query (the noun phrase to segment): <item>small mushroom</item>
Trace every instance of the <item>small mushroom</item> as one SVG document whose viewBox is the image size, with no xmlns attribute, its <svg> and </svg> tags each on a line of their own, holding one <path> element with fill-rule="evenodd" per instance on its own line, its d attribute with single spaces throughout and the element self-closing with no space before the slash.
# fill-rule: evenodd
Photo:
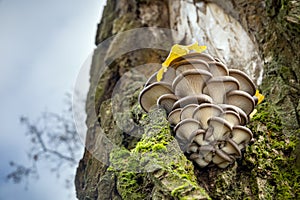
<svg viewBox="0 0 300 200">
<path fill-rule="evenodd" d="M 190 118 L 194 118 L 192 116 L 194 111 L 197 106 L 198 108 L 198 104 L 190 104 L 186 106 L 181 110 L 180 117 L 181 121 L 182 120 Z"/>
<path fill-rule="evenodd" d="M 184 72 L 184 71 L 191 70 L 200 70 L 209 71 L 209 66 L 206 62 L 199 60 L 192 60 L 188 61 L 182 61 L 175 64 L 177 65 L 172 66 L 176 71 L 176 75 L 178 75 Z"/>
<path fill-rule="evenodd" d="M 255 95 L 256 88 L 253 82 L 246 73 L 243 72 L 239 70 L 235 69 L 229 69 L 229 75 L 235 78 L 239 81 L 240 85 L 240 90 L 244 91 L 253 96 Z"/>
<path fill-rule="evenodd" d="M 241 147 L 239 147 L 240 149 L 244 147 L 245 146 L 240 144 L 245 143 L 247 143 L 252 139 L 253 135 L 251 131 L 251 130 L 244 126 L 236 125 L 238 126 L 234 126 L 232 132 L 231 131 L 232 135 L 232 139 L 235 143 L 239 145 Z"/>
<path fill-rule="evenodd" d="M 185 152 L 189 144 L 191 144 L 192 141 L 196 134 L 196 129 L 197 131 L 200 127 L 200 126 L 199 122 L 193 119 L 186 119 L 181 121 L 175 126 L 174 130 L 176 134 L 176 137 L 179 143 L 182 150 Z"/>
<path fill-rule="evenodd" d="M 241 121 L 240 125 L 241 123 L 241 125 L 245 125 L 247 122 L 248 124 L 249 118 L 245 112 L 240 108 L 236 106 L 227 104 L 219 104 L 219 105 L 225 112 L 228 111 L 233 111 L 239 114 Z"/>
<path fill-rule="evenodd" d="M 255 103 L 251 95 L 250 95 L 246 92 L 239 90 L 234 90 L 229 92 L 228 92 L 226 96 L 225 103 L 228 104 L 236 106 L 240 108 L 248 115 L 253 111 L 255 104 Z"/>
<path fill-rule="evenodd" d="M 216 153 L 213 157 L 212 159 L 213 163 L 217 165 L 221 168 L 225 168 L 226 167 L 233 161 L 226 153 L 219 149 L 216 149 L 215 152 Z"/>
<path fill-rule="evenodd" d="M 202 155 L 204 160 L 208 163 L 212 161 L 213 153 L 215 152 L 215 148 L 212 146 L 208 144 L 209 145 L 203 145 L 198 148 L 199 154 Z"/>
<path fill-rule="evenodd" d="M 194 153 L 192 154 L 191 154 L 189 158 L 202 168 L 208 165 L 209 163 L 210 162 L 206 162 L 203 157 L 203 156 L 198 153 Z"/>
<path fill-rule="evenodd" d="M 159 97 L 167 93 L 170 93 L 171 95 L 172 91 L 171 87 L 168 83 L 162 82 L 156 82 L 147 86 L 147 87 L 142 90 L 139 96 L 139 102 L 142 108 L 147 112 L 152 108 L 152 107 L 157 105 L 157 101 Z"/>
<path fill-rule="evenodd" d="M 182 108 L 190 104 L 197 104 L 208 103 L 212 103 L 212 100 L 210 96 L 204 94 L 200 94 L 200 95 L 187 96 L 179 99 L 179 100 L 174 103 L 173 108 L 174 109 L 182 107 L 180 108 Z"/>
<path fill-rule="evenodd" d="M 226 142 L 225 146 L 220 149 L 229 155 L 233 154 L 234 155 L 238 156 L 239 157 L 241 156 L 241 152 L 238 146 L 233 140 L 229 139 Z"/>
<path fill-rule="evenodd" d="M 227 67 L 222 63 L 221 62 L 217 62 L 213 61 L 215 62 L 208 62 L 210 70 L 209 70 L 214 77 L 221 76 L 228 76 L 229 74 Z"/>
<path fill-rule="evenodd" d="M 200 122 L 201 126 L 203 129 L 207 129 L 208 127 L 207 121 L 212 117 L 217 116 L 218 116 L 223 112 L 221 108 L 221 107 L 217 106 L 219 105 L 208 103 L 203 103 L 197 107 L 194 111 L 192 115 L 192 119 L 193 118 Z"/>
<path fill-rule="evenodd" d="M 224 118 L 225 120 L 229 122 L 232 127 L 236 125 L 239 125 L 241 122 L 241 118 L 237 112 L 229 110 L 226 111 L 220 114 L 220 117 Z"/>
<path fill-rule="evenodd" d="M 159 97 L 157 101 L 157 105 L 163 108 L 167 111 L 167 114 L 171 112 L 174 104 L 178 99 L 174 94 L 164 94 Z"/>
<path fill-rule="evenodd" d="M 224 103 L 224 98 L 227 92 L 228 93 L 230 91 L 239 89 L 239 85 L 238 81 L 234 78 L 229 76 L 217 76 L 219 77 L 214 77 L 210 79 L 207 83 L 205 88 L 203 89 L 203 93 L 206 94 L 207 94 L 212 98 L 215 103 L 220 104 Z"/>
<path fill-rule="evenodd" d="M 172 110 L 169 114 L 167 118 L 170 124 L 174 126 L 178 124 L 180 121 L 180 115 L 182 108 L 179 108 Z"/>
<path fill-rule="evenodd" d="M 187 153 L 196 153 L 198 149 L 199 146 L 195 143 L 194 142 L 190 145 L 189 146 L 187 150 Z"/>
<path fill-rule="evenodd" d="M 183 97 L 187 96 L 194 95 L 202 94 L 202 91 L 204 86 L 208 79 L 209 79 L 213 76 L 208 72 L 203 70 L 197 70 L 193 69 L 193 70 L 184 71 L 183 73 L 178 75 L 174 80 L 172 84 L 172 88 L 176 96 Z"/>
<path fill-rule="evenodd" d="M 205 130 L 201 129 L 198 129 L 196 132 L 196 134 L 193 140 L 193 141 L 199 145 L 197 148 L 202 145 L 207 145 L 208 143 L 208 142 L 204 140 L 205 132 L 206 134 Z"/>
<path fill-rule="evenodd" d="M 208 122 L 209 129 L 212 130 L 213 136 L 216 141 L 219 140 L 223 140 L 226 134 L 230 132 L 232 129 L 231 125 L 224 119 L 220 117 L 213 117 L 209 119 Z"/>
</svg>

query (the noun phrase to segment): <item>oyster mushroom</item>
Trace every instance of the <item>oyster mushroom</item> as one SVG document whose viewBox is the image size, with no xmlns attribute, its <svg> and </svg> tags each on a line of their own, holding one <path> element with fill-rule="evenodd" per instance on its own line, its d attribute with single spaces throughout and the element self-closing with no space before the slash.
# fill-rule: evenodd
<svg viewBox="0 0 300 200">
<path fill-rule="evenodd" d="M 190 145 L 189 146 L 187 150 L 187 153 L 196 153 L 198 149 L 199 146 L 195 143 L 194 142 Z"/>
<path fill-rule="evenodd" d="M 184 71 L 193 70 L 200 70 L 209 71 L 209 66 L 206 62 L 199 60 L 192 60 L 188 61 L 182 61 L 175 64 L 177 65 L 172 66 L 176 71 L 176 75 L 178 75 L 184 72 Z"/>
<path fill-rule="evenodd" d="M 245 112 L 240 108 L 236 106 L 227 104 L 219 104 L 219 105 L 225 112 L 228 111 L 233 111 L 239 114 L 241 121 L 240 125 L 241 123 L 241 125 L 245 125 L 247 122 L 248 124 L 249 118 Z"/>
<path fill-rule="evenodd" d="M 224 168 L 226 167 L 233 161 L 226 153 L 219 149 L 216 149 L 215 151 L 215 155 L 213 156 L 212 161 L 215 164 L 219 166 L 217 167 Z"/>
<path fill-rule="evenodd" d="M 174 130 L 176 134 L 175 138 L 176 137 L 182 150 L 185 152 L 189 144 L 191 144 L 192 141 L 196 134 L 196 129 L 197 131 L 200 127 L 200 126 L 199 122 L 193 119 L 186 119 L 181 121 L 175 126 Z"/>
<path fill-rule="evenodd" d="M 209 135 L 212 134 L 215 141 L 216 140 L 223 140 L 227 133 L 228 134 L 232 129 L 230 123 L 229 123 L 224 119 L 220 117 L 213 117 L 209 119 L 208 118 L 208 123 L 209 129 L 208 127 L 207 134 L 206 138 L 211 136 Z"/>
<path fill-rule="evenodd" d="M 208 165 L 209 163 L 210 162 L 206 162 L 203 157 L 203 156 L 198 153 L 194 153 L 190 155 L 189 158 L 189 159 L 193 161 L 199 166 L 202 168 Z"/>
<path fill-rule="evenodd" d="M 207 145 L 208 143 L 208 142 L 204 140 L 205 134 L 206 133 L 205 130 L 201 129 L 198 129 L 196 132 L 196 134 L 194 138 L 193 137 L 193 142 L 197 143 L 199 146 L 197 146 L 197 148 L 202 145 Z"/>
<path fill-rule="evenodd" d="M 217 106 L 219 105 L 208 103 L 203 103 L 197 107 L 194 111 L 192 115 L 192 119 L 193 118 L 200 122 L 201 126 L 203 129 L 207 129 L 208 127 L 207 121 L 212 117 L 217 116 L 218 116 L 223 112 L 221 108 L 221 107 Z"/>
<path fill-rule="evenodd" d="M 229 155 L 233 154 L 234 155 L 238 156 L 239 157 L 241 156 L 241 152 L 238 146 L 233 140 L 229 139 L 226 142 L 225 146 L 220 149 Z"/>
<path fill-rule="evenodd" d="M 160 96 L 157 101 L 157 105 L 163 108 L 167 111 L 167 114 L 171 112 L 174 104 L 178 99 L 174 94 L 164 94 Z"/>
<path fill-rule="evenodd" d="M 197 70 L 193 69 L 191 70 L 185 71 L 181 74 L 178 75 L 174 80 L 172 84 L 172 88 L 176 96 L 183 97 L 187 96 L 194 95 L 202 94 L 202 91 L 204 86 L 208 79 L 209 79 L 213 76 L 207 71 L 203 70 Z"/>
<path fill-rule="evenodd" d="M 152 108 L 152 107 L 157 105 L 157 101 L 159 97 L 167 93 L 170 93 L 171 95 L 172 91 L 171 87 L 168 83 L 162 82 L 156 82 L 149 85 L 142 90 L 139 96 L 139 102 L 142 108 L 147 112 Z"/>
<path fill-rule="evenodd" d="M 230 91 L 226 96 L 225 103 L 228 104 L 236 106 L 240 108 L 248 115 L 253 111 L 255 104 L 254 100 L 251 95 L 250 95 L 246 92 L 239 90 L 232 90 L 234 91 Z"/>
<path fill-rule="evenodd" d="M 234 126 L 232 132 L 232 138 L 231 138 L 235 143 L 239 145 L 239 149 L 241 149 L 245 146 L 243 144 L 247 143 L 252 139 L 253 135 L 251 131 L 251 130 L 244 126 L 236 125 L 238 126 Z"/>
<path fill-rule="evenodd" d="M 186 106 L 181 110 L 180 117 L 181 120 L 190 118 L 194 118 L 192 116 L 194 111 L 197 106 L 198 108 L 198 104 L 190 104 Z"/>
<path fill-rule="evenodd" d="M 233 90 L 237 90 L 239 89 L 239 85 L 238 81 L 234 78 L 229 76 L 217 76 L 219 77 L 214 77 L 209 80 L 206 84 L 206 86 L 203 90 L 203 93 L 208 95 L 213 99 L 214 103 L 219 104 L 220 104 L 224 103 L 225 97 L 228 92 Z"/>
<path fill-rule="evenodd" d="M 229 75 L 235 78 L 239 81 L 240 85 L 240 90 L 244 91 L 251 95 L 252 96 L 254 96 L 256 91 L 256 88 L 253 82 L 246 73 L 243 72 L 239 70 L 235 69 L 229 69 Z"/>
<path fill-rule="evenodd" d="M 229 74 L 229 72 L 227 68 L 223 63 L 219 62 L 208 62 L 210 70 L 209 70 L 214 77 L 221 76 L 228 76 Z"/>
<path fill-rule="evenodd" d="M 190 104 L 197 104 L 208 103 L 212 103 L 212 100 L 210 96 L 204 94 L 200 94 L 200 95 L 187 96 L 179 99 L 179 100 L 174 103 L 173 108 L 174 109 L 182 107 L 180 108 L 182 108 Z"/>
<path fill-rule="evenodd" d="M 229 110 L 226 111 L 220 114 L 220 117 L 224 118 L 225 120 L 229 122 L 231 126 L 239 125 L 241 122 L 241 118 L 237 112 Z"/>
<path fill-rule="evenodd" d="M 180 121 L 180 115 L 182 108 L 179 108 L 172 110 L 169 114 L 167 118 L 170 124 L 173 125 L 177 125 Z"/>
</svg>

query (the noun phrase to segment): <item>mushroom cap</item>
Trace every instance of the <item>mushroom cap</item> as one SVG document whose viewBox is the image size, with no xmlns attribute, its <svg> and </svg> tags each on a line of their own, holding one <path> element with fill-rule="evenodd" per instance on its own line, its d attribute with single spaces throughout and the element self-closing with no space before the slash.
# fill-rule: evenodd
<svg viewBox="0 0 300 200">
<path fill-rule="evenodd" d="M 209 163 L 210 162 L 206 162 L 203 157 L 199 154 L 198 153 L 194 153 L 189 156 L 190 160 L 194 161 L 196 163 L 202 168 L 208 165 Z"/>
<path fill-rule="evenodd" d="M 163 108 L 167 111 L 167 114 L 171 112 L 174 104 L 178 99 L 174 94 L 164 94 L 160 96 L 157 101 L 157 105 Z"/>
<path fill-rule="evenodd" d="M 215 104 L 207 103 L 203 103 L 197 107 L 194 111 L 192 115 L 192 119 L 193 118 L 200 122 L 201 126 L 203 129 L 207 129 L 208 127 L 207 121 L 212 117 L 217 116 L 218 116 L 223 112 L 222 109 L 222 108 Z"/>
<path fill-rule="evenodd" d="M 240 85 L 240 90 L 244 91 L 251 95 L 252 96 L 254 96 L 256 91 L 256 88 L 253 82 L 246 73 L 243 72 L 239 70 L 235 69 L 229 69 L 229 75 L 235 78 L 239 81 Z"/>
<path fill-rule="evenodd" d="M 190 104 L 186 106 L 181 110 L 180 117 L 181 120 L 190 118 L 194 118 L 192 117 L 193 115 L 193 113 L 196 107 L 198 107 L 198 104 Z"/>
<path fill-rule="evenodd" d="M 231 131 L 232 135 L 232 140 L 238 145 L 240 145 L 242 143 L 247 143 L 252 139 L 253 135 L 250 129 L 244 126 L 236 125 L 238 126 L 234 126 L 232 132 Z"/>
<path fill-rule="evenodd" d="M 177 125 L 180 121 L 180 115 L 182 108 L 179 108 L 172 110 L 169 114 L 167 118 L 170 124 L 173 125 Z"/>
<path fill-rule="evenodd" d="M 198 149 L 199 146 L 195 143 L 194 142 L 190 144 L 187 150 L 187 153 L 196 153 Z"/>
<path fill-rule="evenodd" d="M 214 77 L 221 76 L 228 76 L 229 74 L 228 68 L 222 63 L 220 62 L 215 61 L 213 62 L 208 62 L 210 70 L 209 70 Z"/>
<path fill-rule="evenodd" d="M 206 134 L 205 130 L 201 129 L 197 129 L 199 130 L 196 130 L 196 134 L 193 140 L 193 142 L 194 142 L 199 145 L 201 146 L 202 145 L 207 145 L 208 143 L 208 142 L 204 140 L 205 132 Z M 199 147 L 198 145 L 197 149 Z"/>
<path fill-rule="evenodd" d="M 225 146 L 220 149 L 229 155 L 233 154 L 234 155 L 238 156 L 239 157 L 241 156 L 241 152 L 238 146 L 233 140 L 229 139 L 226 142 Z"/>
<path fill-rule="evenodd" d="M 215 151 L 216 153 L 212 159 L 213 163 L 219 166 L 219 164 L 224 163 L 224 162 L 231 163 L 233 161 L 226 153 L 219 149 L 216 149 Z"/>
<path fill-rule="evenodd" d="M 183 73 L 178 75 L 174 80 L 172 84 L 172 88 L 176 96 L 183 97 L 191 95 L 195 95 L 202 94 L 202 91 L 204 86 L 208 79 L 209 79 L 213 76 L 208 72 L 209 71 L 192 69 L 193 70 L 188 70 L 183 72 Z"/>
<path fill-rule="evenodd" d="M 219 105 L 225 112 L 228 111 L 233 111 L 239 114 L 241 121 L 240 125 L 241 123 L 241 125 L 245 125 L 247 122 L 248 124 L 249 118 L 245 112 L 240 108 L 236 106 L 227 104 L 219 104 Z"/>
<path fill-rule="evenodd" d="M 227 93 L 230 91 L 237 90 L 239 89 L 239 82 L 235 78 L 228 76 L 218 76 L 212 78 L 206 83 L 206 87 L 203 89 L 203 93 L 206 94 L 208 94 L 212 98 L 215 103 L 220 104 L 224 103 L 226 94 Z"/>
<path fill-rule="evenodd" d="M 172 91 L 171 87 L 168 83 L 162 82 L 156 82 L 149 85 L 142 90 L 139 96 L 139 102 L 142 108 L 147 112 L 152 108 L 152 107 L 157 105 L 157 101 L 159 97 L 167 93 L 170 93 L 171 95 Z"/>
<path fill-rule="evenodd" d="M 248 115 L 253 111 L 255 104 L 254 100 L 251 95 L 250 95 L 246 92 L 239 90 L 234 90 L 227 93 L 225 101 L 227 104 L 234 105 L 240 108 Z"/>
<path fill-rule="evenodd" d="M 196 134 L 196 129 L 197 131 L 200 127 L 200 126 L 199 122 L 193 119 L 186 119 L 181 121 L 175 126 L 174 130 L 176 134 L 175 138 L 176 137 L 182 150 L 185 151 L 190 143 L 191 143 Z"/>
<path fill-rule="evenodd" d="M 208 121 L 208 125 L 211 129 L 212 127 L 213 135 L 213 136 L 215 140 L 223 140 L 225 135 L 231 131 L 232 129 L 231 125 L 224 119 L 220 117 L 211 117 Z"/>
<path fill-rule="evenodd" d="M 156 72 L 150 76 L 146 82 L 144 87 L 150 86 L 149 85 L 154 83 L 157 82 L 157 72 Z"/>
<path fill-rule="evenodd" d="M 231 126 L 239 125 L 241 122 L 241 118 L 237 112 L 229 110 L 226 111 L 220 114 L 220 117 L 224 118 L 225 120 L 229 122 Z"/>
<path fill-rule="evenodd" d="M 186 105 L 193 104 L 211 103 L 212 103 L 212 100 L 210 96 L 204 94 L 200 94 L 198 95 L 187 96 L 182 98 L 181 98 L 177 101 L 174 103 L 173 108 L 174 109 L 182 107 L 180 108 L 182 108 L 186 106 Z"/>
<path fill-rule="evenodd" d="M 209 71 L 209 66 L 206 62 L 199 60 L 191 60 L 187 61 L 181 61 L 172 66 L 172 68 L 176 69 L 176 75 L 178 75 L 186 71 L 191 70 L 200 70 Z"/>
</svg>

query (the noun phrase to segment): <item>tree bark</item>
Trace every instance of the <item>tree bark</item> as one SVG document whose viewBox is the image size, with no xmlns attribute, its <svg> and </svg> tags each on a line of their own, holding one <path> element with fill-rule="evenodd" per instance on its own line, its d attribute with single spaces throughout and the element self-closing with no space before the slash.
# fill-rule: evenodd
<svg viewBox="0 0 300 200">
<path fill-rule="evenodd" d="M 86 150 L 78 166 L 75 182 L 78 199 L 226 199 L 300 199 L 300 172 L 299 139 L 300 127 L 300 72 L 299 68 L 300 54 L 300 3 L 296 1 L 254 0 L 250 2 L 242 0 L 219 1 L 215 0 L 202 1 L 134 0 L 108 0 L 96 36 L 97 48 L 94 53 L 90 74 L 90 88 L 86 104 L 87 120 Z M 209 53 L 217 56 L 229 66 L 239 66 L 251 76 L 259 86 L 266 99 L 258 108 L 258 112 L 249 125 L 255 137 L 243 153 L 244 157 L 225 169 L 199 169 L 186 159 L 173 137 L 163 112 L 158 110 L 145 115 L 137 102 L 138 94 L 146 80 L 153 72 L 157 71 L 168 54 L 168 50 L 174 43 L 189 44 L 194 40 L 202 40 L 208 47 Z M 244 30 L 250 39 L 245 42 L 238 27 L 228 34 L 230 48 L 221 48 L 214 38 L 221 29 L 217 29 L 218 25 L 211 26 L 211 15 L 216 21 L 227 23 L 222 29 L 234 24 Z M 126 32 L 126 36 L 120 34 L 128 30 L 150 27 L 145 31 Z M 145 43 L 158 48 L 145 48 Z M 134 49 L 129 52 L 121 48 Z M 215 27 L 217 32 L 210 34 Z M 243 44 L 247 47 L 242 50 Z"/>
</svg>

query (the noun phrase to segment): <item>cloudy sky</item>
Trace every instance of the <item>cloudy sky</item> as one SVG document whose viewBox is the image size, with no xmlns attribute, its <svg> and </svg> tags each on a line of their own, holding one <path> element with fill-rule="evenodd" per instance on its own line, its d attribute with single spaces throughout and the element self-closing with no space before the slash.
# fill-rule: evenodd
<svg viewBox="0 0 300 200">
<path fill-rule="evenodd" d="M 26 153 L 29 142 L 24 133 L 26 128 L 19 123 L 20 116 L 25 115 L 32 119 L 38 118 L 43 111 L 60 112 L 64 105 L 63 100 L 66 92 L 72 91 L 74 83 L 81 67 L 95 47 L 94 42 L 95 34 L 105 0 L 53 0 L 49 1 L 43 0 L 0 0 L 0 95 L 1 99 L 0 110 L 0 161 L 0 200 L 32 200 L 75 199 L 74 187 L 66 190 L 63 179 L 57 179 L 49 170 L 46 163 L 39 165 L 40 179 L 30 181 L 28 190 L 24 190 L 24 184 L 14 184 L 3 180 L 6 174 L 11 170 L 8 163 L 12 160 L 28 164 Z"/>
</svg>

